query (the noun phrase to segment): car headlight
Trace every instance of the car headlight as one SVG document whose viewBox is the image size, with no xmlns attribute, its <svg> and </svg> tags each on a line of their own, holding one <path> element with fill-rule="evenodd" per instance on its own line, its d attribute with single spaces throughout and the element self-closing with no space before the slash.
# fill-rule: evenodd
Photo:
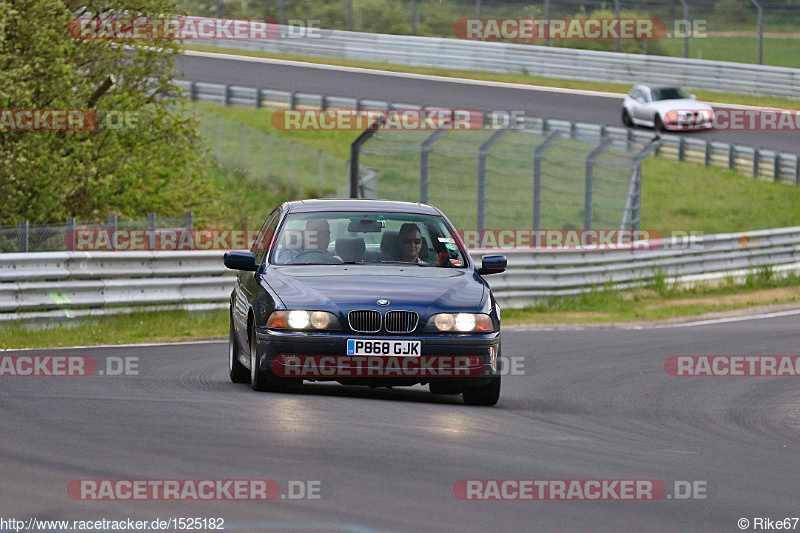
<svg viewBox="0 0 800 533">
<path fill-rule="evenodd" d="M 494 330 L 493 324 L 490 316 L 486 314 L 460 313 L 455 314 L 447 313 L 441 313 L 431 316 L 424 329 L 425 331 L 448 332 L 456 332 L 460 333 L 471 332 L 490 332 Z"/>
<path fill-rule="evenodd" d="M 677 111 L 671 110 L 673 111 L 670 111 L 666 114 L 665 119 L 668 122 L 673 122 L 677 120 L 678 116 L 678 115 Z"/>
<path fill-rule="evenodd" d="M 279 329 L 308 330 L 334 330 L 341 329 L 341 325 L 335 315 L 329 312 L 321 311 L 291 310 L 281 310 L 272 312 L 267 322 L 267 327 Z"/>
</svg>

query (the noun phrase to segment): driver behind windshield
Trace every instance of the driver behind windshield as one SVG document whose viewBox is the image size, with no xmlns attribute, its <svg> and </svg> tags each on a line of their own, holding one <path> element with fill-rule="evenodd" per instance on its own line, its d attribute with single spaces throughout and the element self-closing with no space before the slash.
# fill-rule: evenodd
<svg viewBox="0 0 800 533">
<path fill-rule="evenodd" d="M 332 254 L 327 250 L 330 243 L 330 237 L 331 233 L 328 221 L 324 219 L 311 219 L 306 222 L 306 227 L 303 233 L 303 245 L 302 249 L 297 248 L 285 250 L 281 258 L 281 262 L 288 264 L 306 262 L 340 262 L 343 260 L 338 256 Z M 300 261 L 294 261 L 300 255 Z"/>
<path fill-rule="evenodd" d="M 400 252 L 400 261 L 407 262 L 424 264 L 425 262 L 418 257 L 421 249 L 422 243 L 421 233 L 419 227 L 413 223 L 404 223 L 399 230 L 398 241 L 398 245 Z"/>
</svg>

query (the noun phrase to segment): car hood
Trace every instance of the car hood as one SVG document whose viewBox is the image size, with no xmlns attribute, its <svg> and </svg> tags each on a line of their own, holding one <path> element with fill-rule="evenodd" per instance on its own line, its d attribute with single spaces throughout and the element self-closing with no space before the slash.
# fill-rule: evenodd
<svg viewBox="0 0 800 533">
<path fill-rule="evenodd" d="M 288 308 L 339 311 L 365 308 L 376 309 L 378 299 L 386 299 L 390 302 L 386 309 L 415 310 L 423 315 L 433 313 L 443 309 L 468 312 L 477 312 L 484 297 L 485 283 L 471 268 L 457 269 L 415 266 L 377 265 L 331 265 L 309 266 L 271 266 L 263 273 L 263 278 Z"/>
<path fill-rule="evenodd" d="M 663 115 L 672 110 L 712 110 L 711 106 L 705 103 L 692 99 L 675 99 L 671 100 L 665 100 L 651 103 L 651 106 Z"/>
</svg>

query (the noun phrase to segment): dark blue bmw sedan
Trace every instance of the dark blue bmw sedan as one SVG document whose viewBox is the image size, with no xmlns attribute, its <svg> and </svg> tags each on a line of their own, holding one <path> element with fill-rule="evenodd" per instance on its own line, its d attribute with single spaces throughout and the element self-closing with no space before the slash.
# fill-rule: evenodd
<svg viewBox="0 0 800 533">
<path fill-rule="evenodd" d="M 498 367 L 500 355 L 500 310 L 483 275 L 505 271 L 505 256 L 484 256 L 480 268 L 474 265 L 454 227 L 436 207 L 424 204 L 379 200 L 323 199 L 288 202 L 277 207 L 268 217 L 250 252 L 226 252 L 224 260 L 226 267 L 240 271 L 230 301 L 229 371 L 232 382 L 250 384 L 254 390 L 278 392 L 307 381 L 336 381 L 343 384 L 382 387 L 428 385 L 433 394 L 461 394 L 469 405 L 495 405 L 500 397 L 501 379 Z"/>
</svg>

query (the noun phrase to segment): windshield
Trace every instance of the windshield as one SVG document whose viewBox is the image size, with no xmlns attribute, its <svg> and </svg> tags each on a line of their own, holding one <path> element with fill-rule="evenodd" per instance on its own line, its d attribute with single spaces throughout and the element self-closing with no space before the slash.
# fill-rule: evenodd
<svg viewBox="0 0 800 533">
<path fill-rule="evenodd" d="M 652 95 L 653 101 L 667 100 L 680 99 L 686 99 L 690 98 L 689 94 L 683 90 L 679 88 L 662 88 L 660 89 L 652 89 Z"/>
<path fill-rule="evenodd" d="M 328 213 L 290 213 L 277 236 L 275 248 L 269 263 L 279 265 L 316 264 L 338 264 L 347 263 L 360 264 L 405 263 L 434 267 L 463 268 L 467 265 L 465 253 L 445 222 L 441 217 L 395 213 L 332 212 Z"/>
</svg>

